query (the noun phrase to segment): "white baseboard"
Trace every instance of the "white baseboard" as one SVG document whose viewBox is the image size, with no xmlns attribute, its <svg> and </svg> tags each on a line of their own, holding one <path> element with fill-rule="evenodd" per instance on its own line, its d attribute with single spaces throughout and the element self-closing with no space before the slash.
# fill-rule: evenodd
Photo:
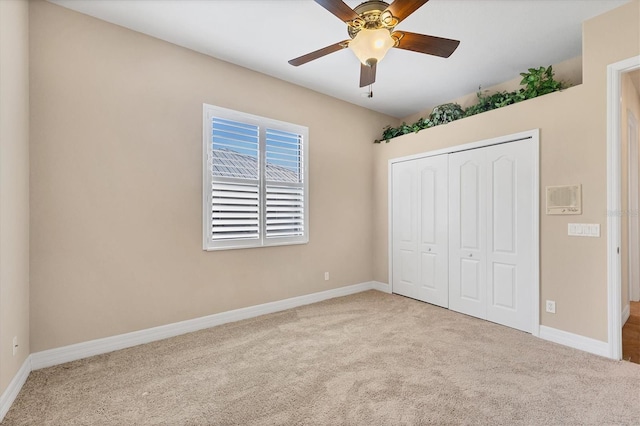
<svg viewBox="0 0 640 426">
<path fill-rule="evenodd" d="M 287 299 L 220 313 L 184 321 L 80 343 L 39 352 L 31 354 L 31 368 L 35 370 L 85 358 L 188 333 L 227 323 L 255 317 L 339 297 L 374 289 L 384 288 L 372 282 L 362 283 Z"/>
<path fill-rule="evenodd" d="M 372 288 L 375 290 L 383 292 L 389 294 L 391 294 L 391 288 L 389 284 L 384 283 L 376 281 L 372 281 Z"/>
<path fill-rule="evenodd" d="M 628 303 L 624 308 L 622 312 L 622 316 L 621 321 L 622 326 L 624 326 L 630 316 L 630 304 Z"/>
<path fill-rule="evenodd" d="M 543 339 L 587 352 L 605 357 L 609 357 L 609 347 L 608 343 L 583 336 L 564 331 L 541 325 L 540 330 L 539 337 Z"/>
<path fill-rule="evenodd" d="M 28 356 L 12 380 L 7 388 L 0 397 L 0 422 L 2 421 L 21 390 L 31 371 L 31 358 Z"/>
</svg>

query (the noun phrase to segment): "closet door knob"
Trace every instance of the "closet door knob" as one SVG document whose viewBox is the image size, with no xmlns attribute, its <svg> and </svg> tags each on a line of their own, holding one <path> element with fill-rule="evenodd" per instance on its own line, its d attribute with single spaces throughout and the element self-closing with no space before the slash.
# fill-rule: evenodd
<svg viewBox="0 0 640 426">
<path fill-rule="evenodd" d="M 470 252 L 469 257 L 473 257 L 473 254 L 471 253 Z"/>
<path fill-rule="evenodd" d="M 428 251 L 431 252 L 431 248 L 428 248 Z"/>
</svg>

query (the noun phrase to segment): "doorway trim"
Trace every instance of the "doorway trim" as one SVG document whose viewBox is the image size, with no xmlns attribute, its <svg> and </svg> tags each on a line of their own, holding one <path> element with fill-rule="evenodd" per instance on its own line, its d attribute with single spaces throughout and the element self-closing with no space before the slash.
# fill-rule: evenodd
<svg viewBox="0 0 640 426">
<path fill-rule="evenodd" d="M 618 361 L 622 358 L 621 289 L 622 284 L 621 275 L 621 258 L 620 254 L 621 238 L 621 189 L 621 103 L 621 79 L 623 74 L 640 68 L 640 55 L 608 65 L 607 70 L 607 209 L 607 285 L 608 311 L 608 357 Z"/>
<path fill-rule="evenodd" d="M 629 267 L 628 282 L 628 294 L 629 302 L 640 300 L 640 241 L 639 204 L 640 190 L 638 177 L 640 156 L 638 154 L 639 145 L 638 134 L 638 122 L 635 116 L 631 110 L 627 108 L 627 124 L 628 180 L 628 209 L 629 213 L 628 230 L 628 263 Z M 629 315 L 629 304 L 622 313 L 626 313 L 626 317 L 623 316 L 622 322 L 623 326 Z"/>
<path fill-rule="evenodd" d="M 536 337 L 540 337 L 540 203 L 540 150 L 539 145 L 540 129 L 533 129 L 527 131 L 444 148 L 402 157 L 388 159 L 387 181 L 388 187 L 387 193 L 388 213 L 388 271 L 389 293 L 393 293 L 393 236 L 392 232 L 393 216 L 392 208 L 393 194 L 392 168 L 395 163 L 462 151 L 530 139 L 533 144 L 532 148 L 535 154 L 533 160 L 533 201 L 532 258 L 532 280 L 533 286 L 531 295 L 533 307 L 532 316 L 532 329 L 531 334 Z"/>
</svg>

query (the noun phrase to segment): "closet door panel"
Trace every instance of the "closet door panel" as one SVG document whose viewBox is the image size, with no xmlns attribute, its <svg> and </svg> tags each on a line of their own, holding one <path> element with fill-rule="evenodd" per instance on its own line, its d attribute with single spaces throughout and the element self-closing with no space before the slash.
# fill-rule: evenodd
<svg viewBox="0 0 640 426">
<path fill-rule="evenodd" d="M 420 259 L 420 283 L 417 299 L 443 307 L 448 307 L 448 205 L 448 160 L 446 155 L 440 155 L 417 160 L 417 174 L 419 178 L 419 197 L 420 203 L 418 224 L 420 231 L 418 248 Z"/>
<path fill-rule="evenodd" d="M 392 256 L 393 267 L 392 278 L 393 292 L 409 297 L 416 298 L 418 294 L 419 279 L 418 250 L 418 205 L 417 200 L 418 192 L 417 169 L 415 161 L 409 161 L 393 164 L 392 169 L 392 228 L 393 239 Z"/>
<path fill-rule="evenodd" d="M 485 269 L 486 251 L 485 233 L 486 211 L 484 151 L 480 150 L 469 150 L 449 155 L 449 307 L 453 310 L 481 318 L 486 318 L 486 273 Z"/>
<path fill-rule="evenodd" d="M 485 148 L 488 179 L 487 195 L 488 199 L 487 228 L 487 283 L 489 295 L 487 310 L 487 319 L 491 321 L 528 332 L 532 331 L 532 283 L 533 205 L 533 156 L 531 144 L 524 142 L 514 142 Z"/>
</svg>

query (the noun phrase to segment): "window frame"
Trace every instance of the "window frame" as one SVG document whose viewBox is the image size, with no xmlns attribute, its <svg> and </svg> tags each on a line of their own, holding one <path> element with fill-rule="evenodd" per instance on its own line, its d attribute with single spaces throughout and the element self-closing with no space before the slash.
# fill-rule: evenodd
<svg viewBox="0 0 640 426">
<path fill-rule="evenodd" d="M 203 151 L 202 155 L 203 167 L 202 207 L 203 217 L 203 250 L 211 251 L 304 244 L 309 242 L 309 150 L 308 146 L 309 134 L 308 127 L 259 116 L 203 103 Z M 234 183 L 248 184 L 253 181 L 259 188 L 258 204 L 259 208 L 259 227 L 257 239 L 241 239 L 213 240 L 212 235 L 213 222 L 212 215 L 212 186 L 214 182 L 223 183 Z M 258 179 L 254 181 L 248 179 L 225 177 L 214 177 L 212 171 L 213 143 L 212 122 L 214 118 L 239 122 L 257 127 L 259 136 L 258 153 Z M 303 231 L 302 235 L 282 237 L 267 237 L 266 226 L 267 185 L 272 186 L 302 188 L 303 198 L 303 213 L 302 217 Z M 302 139 L 300 146 L 302 151 L 301 172 L 302 183 L 280 182 L 266 179 L 266 129 L 294 133 Z"/>
</svg>

